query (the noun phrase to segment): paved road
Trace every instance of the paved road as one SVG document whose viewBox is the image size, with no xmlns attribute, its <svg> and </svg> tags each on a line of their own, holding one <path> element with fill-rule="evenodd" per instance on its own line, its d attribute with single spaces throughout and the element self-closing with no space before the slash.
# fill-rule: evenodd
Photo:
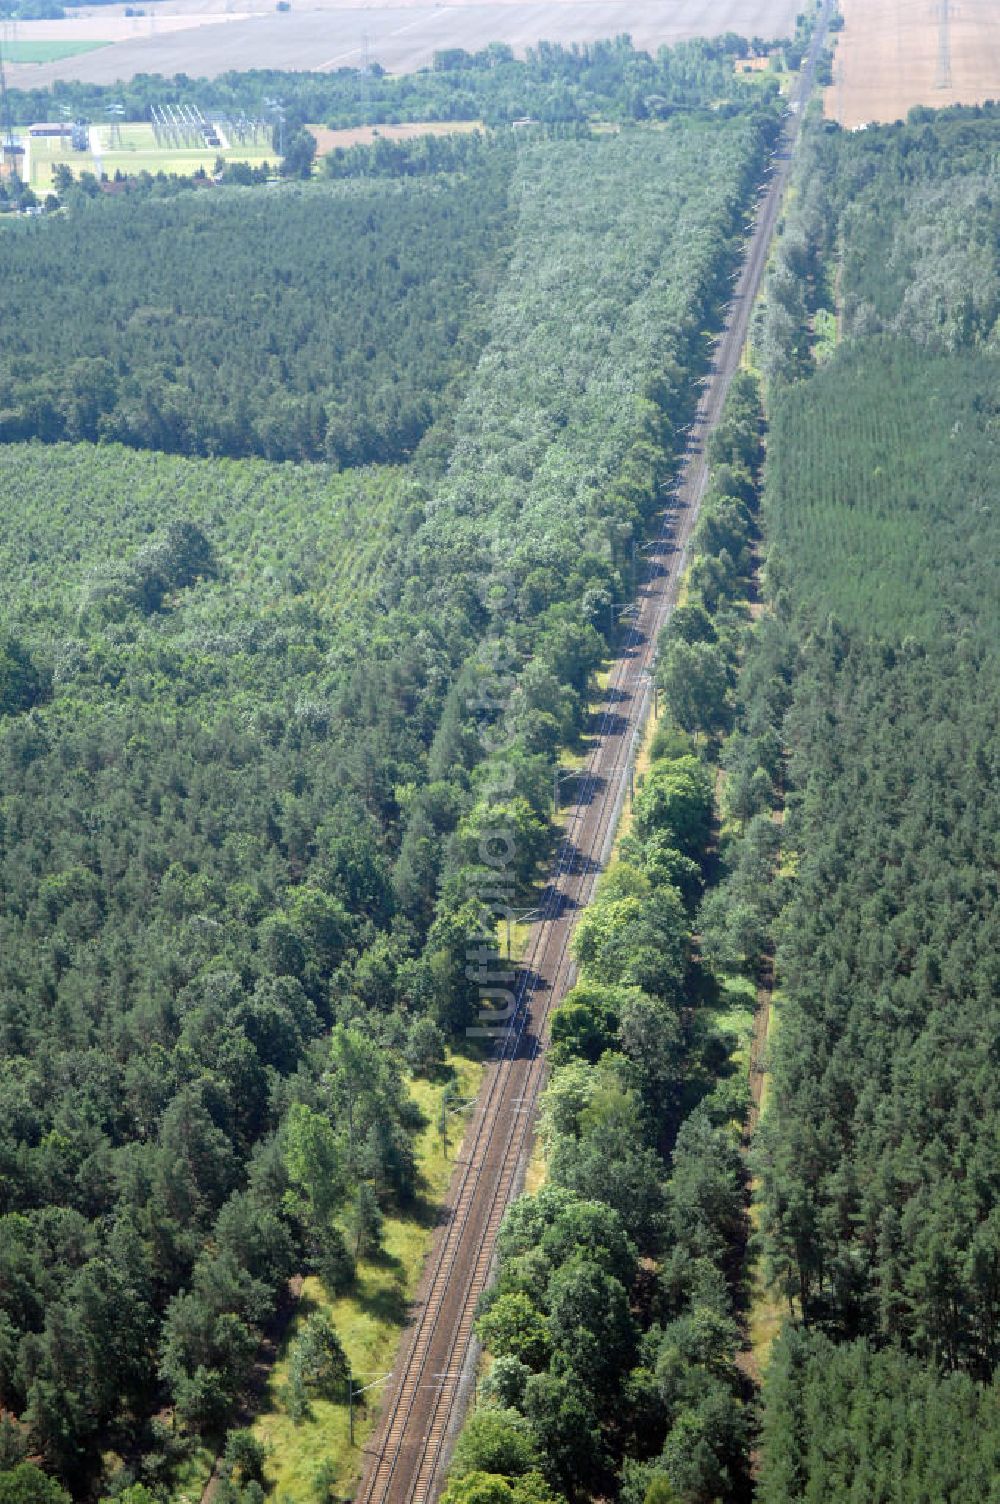
<svg viewBox="0 0 1000 1504">
<path fill-rule="evenodd" d="M 806 67 L 737 283 L 731 308 L 698 409 L 691 441 L 662 533 L 652 552 L 650 576 L 640 592 L 638 617 L 615 664 L 590 756 L 569 813 L 566 835 L 541 904 L 519 986 L 519 1009 L 486 1075 L 449 1192 L 445 1216 L 418 1295 L 413 1321 L 403 1341 L 379 1427 L 369 1446 L 357 1504 L 424 1504 L 435 1496 L 471 1382 L 476 1352 L 472 1328 L 476 1303 L 490 1276 L 497 1230 L 506 1207 L 519 1188 L 531 1142 L 535 1109 L 544 1074 L 544 1051 L 549 1015 L 574 980 L 569 945 L 576 914 L 590 899 L 596 879 L 608 855 L 627 785 L 630 755 L 648 712 L 656 642 L 672 608 L 707 479 L 706 437 L 719 418 L 745 342 L 749 317 L 761 280 L 791 166 L 790 159 L 813 78 L 818 39 L 811 62 Z"/>
</svg>

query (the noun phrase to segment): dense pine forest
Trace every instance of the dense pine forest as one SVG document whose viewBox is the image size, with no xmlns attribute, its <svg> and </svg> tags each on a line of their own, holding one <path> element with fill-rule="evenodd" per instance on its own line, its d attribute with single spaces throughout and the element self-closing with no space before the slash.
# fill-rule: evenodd
<svg viewBox="0 0 1000 1504">
<path fill-rule="evenodd" d="M 998 257 L 992 189 L 1000 120 L 992 109 L 915 115 L 908 124 L 851 135 L 815 129 L 774 271 L 763 343 L 772 372 L 766 497 L 767 577 L 776 610 L 755 651 L 760 671 L 747 685 L 743 716 L 782 747 L 787 812 L 781 866 L 768 892 L 780 991 L 771 1101 L 761 1134 L 762 1254 L 790 1316 L 766 1381 L 760 1497 L 768 1504 L 797 1500 L 981 1500 L 995 1496 L 1000 1244 L 997 1163 L 998 838 L 997 751 L 1000 728 L 997 616 Z"/>
<path fill-rule="evenodd" d="M 557 838 L 552 779 L 585 748 L 590 709 L 686 436 L 779 119 L 774 83 L 734 75 L 735 38 L 644 56 L 625 39 L 588 48 L 444 55 L 422 76 L 232 75 L 206 87 L 202 105 L 251 112 L 280 85 L 293 133 L 304 120 L 538 118 L 543 128 L 341 153 L 310 183 L 67 197 L 59 213 L 0 225 L 0 489 L 0 1500 L 5 1504 L 180 1504 L 199 1458 L 221 1456 L 220 1504 L 262 1504 L 266 1450 L 250 1430 L 262 1359 L 302 1276 L 346 1299 L 401 1212 L 433 1217 L 420 1157 L 438 1101 L 446 1157 L 453 1067 L 482 1002 L 469 952 L 497 960 L 496 919 L 481 898 L 483 835 L 511 831 L 517 900 L 529 909 Z M 1000 107 L 929 112 L 853 134 L 810 120 L 747 358 L 708 446 L 709 480 L 678 605 L 659 642 L 656 723 L 612 864 L 575 929 L 576 983 L 555 1012 L 532 1188 L 509 1209 L 475 1327 L 485 1354 L 443 1504 L 978 1504 L 998 1498 L 1000 1315 L 998 912 L 1000 260 L 995 184 Z M 305 1303 L 270 1401 L 294 1430 L 321 1399 L 339 1405 L 351 1367 L 337 1328 Z M 100 90 L 13 96 L 21 116 L 102 108 Z M 760 1121 L 748 1069 L 760 993 L 773 1007 Z M 165 82 L 138 79 L 124 102 L 137 119 Z M 43 314 L 22 317 L 41 271 L 49 291 Z M 313 1494 L 329 1500 L 333 1475 L 317 1464 Z"/>
<path fill-rule="evenodd" d="M 481 732 L 496 713 L 496 663 L 507 683 L 504 818 L 518 833 L 519 879 L 527 893 L 549 843 L 553 760 L 583 729 L 591 681 L 615 638 L 615 609 L 633 585 L 633 558 L 676 452 L 776 122 L 758 107 L 615 134 L 476 147 L 458 173 L 270 191 L 71 205 L 64 216 L 0 230 L 0 255 L 53 267 L 59 315 L 23 330 L 5 382 L 5 431 L 33 437 L 3 446 L 0 891 L 0 1479 L 46 1473 L 80 1500 L 145 1488 L 164 1499 L 187 1447 L 234 1424 L 264 1329 L 293 1273 L 311 1269 L 334 1291 L 349 1289 L 358 1251 L 377 1247 L 382 1213 L 418 1198 L 410 1073 L 429 1068 L 474 1019 L 479 995 L 465 953 L 487 922 L 469 871 L 498 796 Z M 684 911 L 637 866 L 635 902 L 648 909 L 650 997 L 672 997 L 687 969 Z M 704 836 L 692 829 L 677 860 L 692 885 Z M 260 1499 L 259 1484 L 235 1465 L 229 1498 Z M 624 1229 L 621 1248 L 646 1246 L 652 1223 Z M 342 1372 L 329 1343 L 307 1372 Z M 296 228 L 290 251 L 273 231 L 280 217 Z M 77 289 L 66 272 L 93 245 Z M 682 751 L 676 775 L 701 785 Z"/>
<path fill-rule="evenodd" d="M 483 337 L 483 315 L 501 275 L 510 238 L 509 181 L 514 151 L 476 138 L 479 148 L 462 174 L 437 174 L 414 183 L 294 187 L 264 193 L 238 188 L 221 195 L 182 194 L 153 201 L 141 195 L 114 203 L 78 196 L 71 213 L 49 222 L 22 219 L 4 234 L 0 313 L 7 331 L 0 371 L 0 440 L 108 440 L 176 453 L 319 460 L 350 466 L 408 459 L 475 359 Z M 22 318 L 40 282 L 47 289 L 44 318 Z"/>
</svg>

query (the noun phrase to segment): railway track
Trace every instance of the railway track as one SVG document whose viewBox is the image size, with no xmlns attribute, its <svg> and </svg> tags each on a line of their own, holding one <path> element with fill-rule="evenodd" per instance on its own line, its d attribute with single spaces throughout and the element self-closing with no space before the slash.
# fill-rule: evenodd
<svg viewBox="0 0 1000 1504">
<path fill-rule="evenodd" d="M 551 1012 L 574 982 L 570 945 L 576 913 L 586 905 L 612 845 L 638 735 L 648 714 L 657 639 L 673 605 L 708 477 L 705 440 L 718 421 L 745 342 L 751 308 L 759 288 L 791 166 L 790 161 L 829 17 L 831 0 L 827 1 L 789 116 L 712 363 L 673 496 L 652 551 L 649 574 L 638 595 L 638 613 L 615 664 L 590 754 L 578 780 L 576 796 L 515 989 L 516 1008 L 488 1069 L 472 1121 L 466 1133 L 446 1203 L 443 1222 L 418 1293 L 413 1320 L 404 1337 L 378 1428 L 370 1444 L 356 1504 L 428 1504 L 440 1484 L 450 1439 L 459 1423 L 475 1353 L 473 1323 L 478 1300 L 489 1279 L 502 1215 L 519 1189 L 533 1135 L 535 1111 L 544 1076 L 544 1050 Z"/>
</svg>

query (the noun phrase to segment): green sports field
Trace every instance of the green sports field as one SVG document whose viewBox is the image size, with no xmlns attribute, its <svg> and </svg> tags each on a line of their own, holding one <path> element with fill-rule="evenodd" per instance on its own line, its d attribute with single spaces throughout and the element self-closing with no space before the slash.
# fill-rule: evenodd
<svg viewBox="0 0 1000 1504">
<path fill-rule="evenodd" d="M 51 40 L 5 39 L 3 45 L 4 60 L 10 64 L 37 64 L 57 61 L 108 46 L 111 42 L 104 40 Z"/>
<path fill-rule="evenodd" d="M 235 144 L 223 149 L 209 146 L 183 147 L 158 145 L 151 123 L 129 122 L 119 126 L 117 139 L 112 149 L 110 124 L 104 123 L 96 125 L 96 144 L 92 129 L 91 142 L 98 150 L 74 151 L 66 138 L 32 138 L 26 171 L 30 185 L 37 191 L 48 192 L 52 185 L 53 171 L 57 164 L 66 164 L 78 177 L 84 170 L 114 178 L 116 172 L 134 176 L 142 172 L 190 175 L 202 169 L 211 174 L 219 157 L 228 162 L 246 162 L 255 166 L 269 160 L 275 163 L 276 155 L 270 144 Z"/>
</svg>

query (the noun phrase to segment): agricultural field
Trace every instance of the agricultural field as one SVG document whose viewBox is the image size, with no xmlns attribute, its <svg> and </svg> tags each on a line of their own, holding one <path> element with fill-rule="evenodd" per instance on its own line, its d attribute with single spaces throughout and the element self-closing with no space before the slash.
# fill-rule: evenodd
<svg viewBox="0 0 1000 1504">
<path fill-rule="evenodd" d="M 552 771 L 587 729 L 591 684 L 616 632 L 611 613 L 674 460 L 778 123 L 778 106 L 755 90 L 710 114 L 728 55 L 703 51 L 655 66 L 699 107 L 647 130 L 454 141 L 445 172 L 254 188 L 67 195 L 66 213 L 0 224 L 6 357 L 0 387 L 0 568 L 7 583 L 0 641 L 0 1387 L 6 1456 L 30 1455 L 80 1496 L 102 1497 L 137 1478 L 160 1498 L 203 1465 L 206 1447 L 261 1470 L 253 1437 L 227 1435 L 249 1394 L 261 1340 L 296 1273 L 315 1302 L 280 1360 L 271 1476 L 303 1477 L 307 1411 L 342 1433 L 343 1378 L 369 1342 L 356 1303 L 368 1293 L 399 1311 L 409 1285 L 391 1272 L 420 1253 L 420 1205 L 443 1055 L 474 1022 L 481 999 L 465 960 L 492 920 L 477 895 L 480 832 L 497 819 L 496 787 L 518 836 L 514 878 L 526 901 L 552 842 Z M 495 751 L 481 712 L 487 660 L 510 663 L 509 745 Z M 17 316 L 40 278 L 50 291 L 45 321 Z"/>
<path fill-rule="evenodd" d="M 355 5 L 294 3 L 290 12 L 276 15 L 271 0 L 230 7 L 227 0 L 206 7 L 200 0 L 178 0 L 141 21 L 142 32 L 116 42 L 102 54 L 69 58 L 32 68 L 30 76 L 12 67 L 10 83 L 19 88 L 68 79 L 110 84 L 138 73 L 211 77 L 236 69 L 329 70 L 359 65 L 367 45 L 370 56 L 394 74 L 430 66 L 436 50 L 460 47 L 474 53 L 496 42 L 509 44 L 519 56 L 542 41 L 577 44 L 628 33 L 637 46 L 651 50 L 692 37 L 720 35 L 729 31 L 773 40 L 793 33 L 798 0 L 679 0 L 666 7 L 658 0 L 602 0 L 597 6 L 582 0 L 490 0 L 485 4 L 458 3 L 444 7 L 422 0 L 361 9 Z M 70 17 L 58 24 L 70 39 L 97 36 L 105 7 L 99 17 Z M 18 33 L 30 39 L 32 27 L 54 24 L 23 22 Z"/>
<path fill-rule="evenodd" d="M 905 118 L 911 107 L 919 105 L 935 109 L 954 104 L 977 104 L 1000 95 L 1000 12 L 993 0 L 941 0 L 915 5 L 905 0 L 839 0 L 845 26 L 837 39 L 833 83 L 825 93 L 825 113 L 850 130 L 871 122 L 888 122 Z"/>
<path fill-rule="evenodd" d="M 510 46 L 492 42 L 476 54 L 454 47 L 441 51 L 432 68 L 396 76 L 375 67 L 365 74 L 358 65 L 292 73 L 271 68 L 196 78 L 143 73 L 110 86 L 78 80 L 64 82 L 59 88 L 59 106 L 88 121 L 106 121 L 113 107 L 129 121 L 153 121 L 162 110 L 197 108 L 212 116 L 275 120 L 275 101 L 280 99 L 289 133 L 295 135 L 310 121 L 334 129 L 379 125 L 475 122 L 498 128 L 526 118 L 547 122 L 603 122 L 663 118 L 706 102 L 744 109 L 756 93 L 770 99 L 780 80 L 768 72 L 739 73 L 733 61 L 750 53 L 751 41 L 731 32 L 720 38 L 692 40 L 651 53 L 638 49 L 627 36 L 571 48 L 544 42 L 519 61 Z M 48 91 L 23 80 L 8 92 L 14 119 L 22 124 L 48 117 L 54 104 Z"/>
</svg>

